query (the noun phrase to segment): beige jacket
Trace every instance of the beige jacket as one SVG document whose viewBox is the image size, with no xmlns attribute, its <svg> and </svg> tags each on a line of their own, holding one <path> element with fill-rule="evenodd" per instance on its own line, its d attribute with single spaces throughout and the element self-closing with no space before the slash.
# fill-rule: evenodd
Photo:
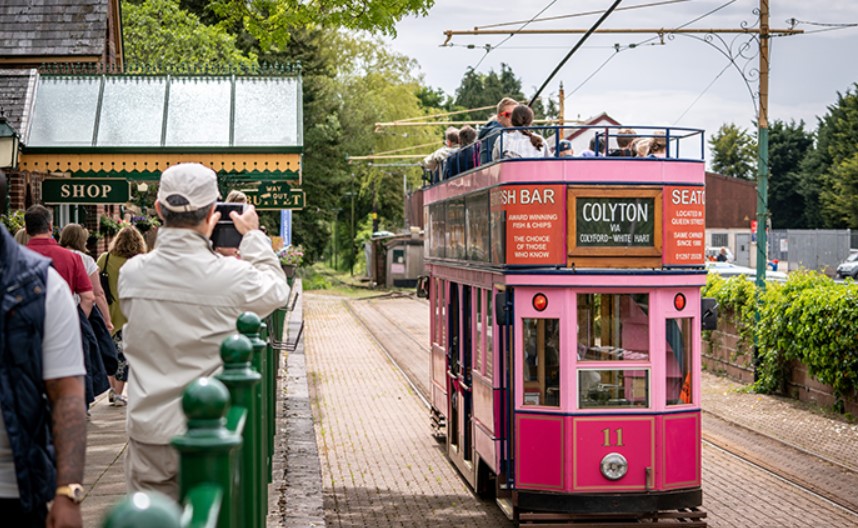
<svg viewBox="0 0 858 528">
<path fill-rule="evenodd" d="M 259 231 L 251 231 L 244 236 L 240 246 L 241 259 L 222 257 L 212 251 L 208 239 L 189 229 L 163 228 L 159 231 L 155 251 L 129 260 L 120 270 L 118 290 L 122 310 L 128 320 L 123 332 L 124 353 L 129 363 L 127 430 L 130 437 L 140 442 L 159 445 L 168 444 L 171 437 L 186 432 L 186 422 L 180 403 L 183 389 L 195 379 L 216 373 L 222 365 L 219 353 L 220 342 L 236 332 L 236 317 L 244 311 L 253 311 L 263 318 L 287 302 L 289 291 L 283 272 L 267 238 Z"/>
</svg>

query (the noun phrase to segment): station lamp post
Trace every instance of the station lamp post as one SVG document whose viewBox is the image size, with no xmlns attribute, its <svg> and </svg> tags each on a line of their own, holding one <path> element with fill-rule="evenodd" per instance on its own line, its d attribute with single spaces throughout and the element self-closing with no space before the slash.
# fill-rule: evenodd
<svg viewBox="0 0 858 528">
<path fill-rule="evenodd" d="M 6 116 L 0 110 L 0 172 L 4 169 L 9 169 L 16 170 L 18 165 L 19 137 L 18 133 L 13 127 L 9 125 Z M 0 204 L 0 214 L 4 214 L 8 213 L 10 198 L 7 193 L 4 193 L 6 196 Z"/>
</svg>

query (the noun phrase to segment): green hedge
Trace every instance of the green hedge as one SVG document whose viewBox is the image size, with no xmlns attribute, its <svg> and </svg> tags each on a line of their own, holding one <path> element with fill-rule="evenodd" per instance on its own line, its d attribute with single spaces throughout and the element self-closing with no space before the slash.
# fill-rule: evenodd
<svg viewBox="0 0 858 528">
<path fill-rule="evenodd" d="M 759 360 L 755 390 L 766 393 L 784 393 L 789 373 L 788 366 L 790 361 L 796 360 L 807 366 L 810 374 L 820 382 L 831 386 L 840 407 L 844 398 L 855 394 L 858 389 L 858 284 L 850 280 L 841 285 L 818 272 L 798 271 L 790 274 L 787 283 L 770 282 L 760 296 L 759 324 L 755 324 L 755 304 L 756 288 L 752 281 L 744 277 L 723 278 L 710 273 L 702 295 L 717 299 L 721 311 L 735 314 L 735 323 L 741 338 L 747 347 L 751 347 L 756 333 Z"/>
</svg>

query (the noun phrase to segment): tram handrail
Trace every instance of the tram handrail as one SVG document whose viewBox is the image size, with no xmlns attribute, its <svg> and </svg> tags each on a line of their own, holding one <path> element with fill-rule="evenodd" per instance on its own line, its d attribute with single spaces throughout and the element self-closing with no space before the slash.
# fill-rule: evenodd
<svg viewBox="0 0 858 528">
<path fill-rule="evenodd" d="M 430 186 L 494 163 L 524 160 L 561 160 L 565 161 L 582 160 L 619 160 L 696 161 L 703 161 L 705 156 L 705 139 L 703 130 L 683 127 L 645 126 L 630 127 L 622 125 L 542 125 L 523 127 L 507 127 L 492 132 L 486 137 L 497 137 L 494 141 L 500 143 L 498 147 L 503 153 L 504 132 L 520 130 L 527 130 L 541 134 L 552 151 L 550 156 L 492 159 L 492 152 L 487 151 L 487 138 L 455 151 L 433 170 L 424 170 L 423 180 Z M 630 129 L 634 131 L 634 137 L 648 139 L 664 137 L 666 149 L 664 157 L 646 157 L 617 155 L 607 148 L 612 139 L 629 136 L 620 132 Z M 559 157 L 559 147 L 561 139 L 566 140 L 591 130 L 595 131 L 596 144 L 593 156 L 583 156 L 579 154 L 567 157 Z M 684 156 L 680 146 L 687 140 L 693 140 L 698 151 L 689 156 Z M 472 160 L 473 164 L 467 162 L 468 155 L 461 159 L 457 154 L 469 148 L 476 153 Z M 607 142 L 601 144 L 602 138 Z"/>
</svg>

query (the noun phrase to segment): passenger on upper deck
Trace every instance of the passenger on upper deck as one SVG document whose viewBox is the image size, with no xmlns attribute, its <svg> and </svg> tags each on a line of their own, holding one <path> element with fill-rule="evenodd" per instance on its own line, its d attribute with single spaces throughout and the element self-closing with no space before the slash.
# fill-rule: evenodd
<svg viewBox="0 0 858 528">
<path fill-rule="evenodd" d="M 450 126 L 445 132 L 445 145 L 435 151 L 424 158 L 423 163 L 424 167 L 433 173 L 433 182 L 438 180 L 440 175 L 440 171 L 442 164 L 458 147 L 459 142 L 458 135 L 458 130 Z"/>
<path fill-rule="evenodd" d="M 556 154 L 557 157 L 570 157 L 574 156 L 574 150 L 571 141 L 563 139 L 559 141 L 559 145 Z"/>
<path fill-rule="evenodd" d="M 632 144 L 635 139 L 636 132 L 632 129 L 620 129 L 616 136 L 616 141 L 619 148 L 609 151 L 608 156 L 623 157 L 634 157 L 636 154 Z"/>
<path fill-rule="evenodd" d="M 638 157 L 649 157 L 662 158 L 666 157 L 666 140 L 663 132 L 655 132 L 652 138 L 640 138 L 635 144 Z"/>
<path fill-rule="evenodd" d="M 490 119 L 487 124 L 480 129 L 478 139 L 481 143 L 480 160 L 480 164 L 484 164 L 492 161 L 492 154 L 495 142 L 504 128 L 511 126 L 511 117 L 513 109 L 519 104 L 513 98 L 505 97 L 497 104 L 497 114 Z"/>
<path fill-rule="evenodd" d="M 477 131 L 468 125 L 464 125 L 459 132 L 459 149 L 450 154 L 445 163 L 444 172 L 444 179 L 450 178 L 460 173 L 479 165 L 479 142 L 475 143 Z"/>
<path fill-rule="evenodd" d="M 492 159 L 497 160 L 503 158 L 530 158 L 547 157 L 551 155 L 551 149 L 546 140 L 541 136 L 525 129 L 505 131 L 499 141 L 495 143 L 492 152 Z M 521 104 L 514 108 L 511 118 L 511 126 L 516 127 L 526 127 L 531 125 L 533 121 L 533 112 L 528 106 Z"/>
</svg>

